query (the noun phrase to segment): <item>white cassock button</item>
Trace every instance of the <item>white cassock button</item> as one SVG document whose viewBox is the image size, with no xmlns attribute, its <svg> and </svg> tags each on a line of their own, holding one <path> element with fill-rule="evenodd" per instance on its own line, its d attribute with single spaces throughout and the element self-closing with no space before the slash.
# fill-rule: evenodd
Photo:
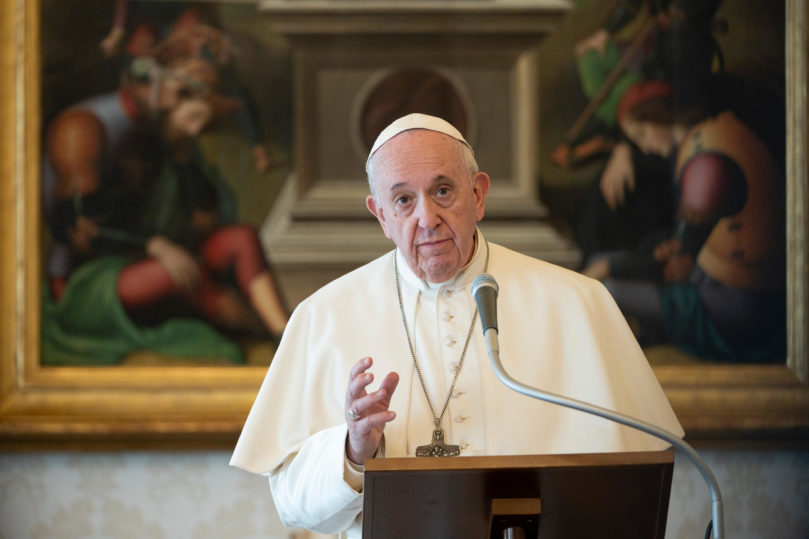
<svg viewBox="0 0 809 539">
<path fill-rule="evenodd" d="M 449 364 L 449 368 L 450 372 L 453 372 L 457 371 L 458 367 L 458 363 L 456 362 L 452 362 Z"/>
<path fill-rule="evenodd" d="M 457 415 L 454 419 L 455 422 L 458 423 L 462 423 L 469 419 L 469 416 Z"/>
<path fill-rule="evenodd" d="M 467 449 L 470 445 L 471 444 L 467 441 L 461 441 L 459 445 L 461 450 L 463 450 Z"/>
<path fill-rule="evenodd" d="M 442 317 L 443 321 L 449 321 L 453 319 L 455 317 L 454 316 L 451 312 L 447 311 L 443 313 Z"/>
<path fill-rule="evenodd" d="M 465 391 L 455 389 L 452 394 L 452 398 L 456 399 L 465 394 Z"/>
<path fill-rule="evenodd" d="M 450 335 L 445 337 L 445 342 L 446 346 L 450 347 L 454 345 L 457 341 L 456 340 L 453 336 Z"/>
<path fill-rule="evenodd" d="M 451 289 L 447 288 L 443 291 L 445 297 L 450 297 L 453 293 L 453 291 Z"/>
</svg>

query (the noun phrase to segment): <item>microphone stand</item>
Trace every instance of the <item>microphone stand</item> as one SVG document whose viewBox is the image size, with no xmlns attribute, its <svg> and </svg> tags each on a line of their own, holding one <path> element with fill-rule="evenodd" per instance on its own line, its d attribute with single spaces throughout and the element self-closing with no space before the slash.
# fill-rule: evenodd
<svg viewBox="0 0 809 539">
<path fill-rule="evenodd" d="M 708 466 L 700 456 L 690 445 L 674 434 L 649 423 L 625 415 L 614 411 L 581 401 L 567 398 L 531 387 L 521 383 L 512 378 L 504 369 L 500 360 L 499 353 L 498 333 L 496 328 L 491 327 L 484 330 L 484 337 L 491 362 L 496 375 L 506 386 L 517 392 L 536 399 L 570 408 L 607 419 L 644 432 L 666 441 L 684 453 L 693 463 L 699 471 L 710 489 L 712 501 L 712 511 L 713 535 L 714 539 L 724 539 L 723 505 L 719 485 Z"/>
</svg>

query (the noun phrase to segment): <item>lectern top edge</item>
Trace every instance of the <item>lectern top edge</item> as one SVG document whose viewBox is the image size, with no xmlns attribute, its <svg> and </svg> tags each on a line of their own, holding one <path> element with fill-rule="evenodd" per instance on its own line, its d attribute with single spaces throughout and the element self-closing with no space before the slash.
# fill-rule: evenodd
<svg viewBox="0 0 809 539">
<path fill-rule="evenodd" d="M 487 469 L 544 468 L 566 467 L 579 465 L 596 466 L 609 466 L 671 464 L 674 460 L 673 451 L 670 449 L 662 451 L 573 454 L 458 457 L 449 458 L 435 457 L 420 457 L 370 459 L 365 461 L 365 471 L 410 471 Z"/>
</svg>

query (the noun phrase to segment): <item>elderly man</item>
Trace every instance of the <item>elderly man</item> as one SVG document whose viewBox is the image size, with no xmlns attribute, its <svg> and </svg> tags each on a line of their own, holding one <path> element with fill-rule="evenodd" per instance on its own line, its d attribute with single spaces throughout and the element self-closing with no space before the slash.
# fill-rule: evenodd
<svg viewBox="0 0 809 539">
<path fill-rule="evenodd" d="M 395 121 L 379 135 L 366 164 L 371 190 L 367 205 L 397 249 L 329 284 L 300 304 L 294 313 L 234 452 L 231 464 L 258 473 L 268 474 L 274 501 L 284 523 L 324 533 L 346 533 L 347 538 L 361 536 L 362 464 L 368 458 L 413 456 L 437 448 L 451 454 L 484 455 L 592 452 L 662 449 L 667 445 L 645 434 L 594 417 L 518 395 L 500 383 L 486 363 L 486 349 L 469 286 L 477 275 L 487 271 L 500 282 L 500 350 L 504 365 L 515 378 L 544 389 L 620 411 L 682 434 L 680 427 L 656 379 L 614 302 L 599 282 L 487 242 L 476 224 L 483 216 L 490 178 L 479 171 L 470 146 L 456 129 L 439 118 L 416 114 Z M 374 390 L 372 370 L 385 375 Z"/>
</svg>

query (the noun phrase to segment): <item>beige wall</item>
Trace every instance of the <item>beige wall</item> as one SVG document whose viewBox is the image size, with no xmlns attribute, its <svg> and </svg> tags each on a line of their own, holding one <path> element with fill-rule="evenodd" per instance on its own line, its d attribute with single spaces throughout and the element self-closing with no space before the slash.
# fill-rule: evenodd
<svg viewBox="0 0 809 539">
<path fill-rule="evenodd" d="M 255 538 L 290 539 L 304 536 L 282 527 L 272 507 L 266 479 L 227 467 L 229 453 L 224 451 L 201 452 L 52 453 L 0 454 L 0 539 L 54 538 L 153 539 Z M 783 450 L 704 450 L 700 451 L 721 484 L 725 506 L 726 537 L 736 539 L 804 539 L 809 536 L 809 451 Z M 700 475 L 685 458 L 676 460 L 666 539 L 702 538 L 710 515 L 710 497 Z"/>
</svg>

